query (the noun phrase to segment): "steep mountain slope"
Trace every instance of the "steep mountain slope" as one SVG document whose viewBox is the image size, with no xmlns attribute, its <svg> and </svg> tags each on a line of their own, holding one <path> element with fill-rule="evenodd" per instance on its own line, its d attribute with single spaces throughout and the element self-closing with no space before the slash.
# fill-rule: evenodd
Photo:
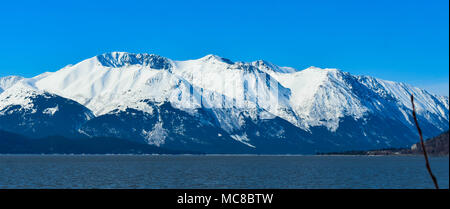
<svg viewBox="0 0 450 209">
<path fill-rule="evenodd" d="M 197 60 L 175 61 L 157 55 L 112 52 L 90 58 L 52 73 L 45 73 L 30 79 L 19 79 L 2 85 L 6 91 L 0 94 L 0 108 L 13 104 L 8 90 L 21 85 L 44 94 L 63 97 L 85 106 L 93 115 L 80 111 L 81 115 L 90 115 L 73 123 L 71 133 L 75 132 L 92 137 L 101 136 L 119 137 L 163 147 L 214 153 L 304 153 L 410 146 L 417 133 L 412 122 L 409 95 L 414 93 L 420 123 L 427 137 L 435 135 L 449 128 L 448 97 L 437 96 L 406 84 L 387 81 L 366 76 L 354 76 L 336 69 L 322 69 L 313 67 L 300 71 L 287 67 L 280 67 L 266 61 L 257 61 L 249 63 L 235 62 L 211 54 Z M 34 102 L 30 102 L 18 94 L 16 104 L 26 107 Z M 49 113 L 57 105 L 53 104 L 47 106 Z"/>
</svg>

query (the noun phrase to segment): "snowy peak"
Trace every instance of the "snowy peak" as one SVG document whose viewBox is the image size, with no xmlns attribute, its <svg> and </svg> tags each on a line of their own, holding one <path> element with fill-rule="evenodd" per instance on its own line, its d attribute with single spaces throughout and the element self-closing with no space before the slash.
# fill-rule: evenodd
<svg viewBox="0 0 450 209">
<path fill-rule="evenodd" d="M 24 79 L 23 77 L 19 76 L 8 76 L 0 78 L 0 93 L 4 91 L 12 86 L 18 82 Z"/>
<path fill-rule="evenodd" d="M 263 60 L 259 60 L 251 63 L 251 65 L 252 65 L 264 72 L 269 73 L 273 72 L 278 73 L 293 73 L 297 72 L 297 70 L 293 68 L 289 67 L 281 67 L 267 61 Z"/>
<path fill-rule="evenodd" d="M 3 92 L 0 95 L 0 110 L 4 110 L 4 108 L 9 106 L 12 105 L 18 105 L 22 107 L 24 109 L 31 109 L 33 108 L 33 104 L 31 99 L 34 98 L 39 95 L 43 95 L 45 93 L 42 91 L 40 91 L 31 86 L 24 82 L 17 82 L 16 84 L 7 89 Z M 1 112 L 0 112 L 0 114 L 5 114 Z"/>
<path fill-rule="evenodd" d="M 117 68 L 133 65 L 139 65 L 148 67 L 154 69 L 170 69 L 172 65 L 170 60 L 161 56 L 153 54 L 140 53 L 138 54 L 122 52 L 113 52 L 109 53 L 106 53 L 95 57 L 102 65 L 106 67 Z"/>
<path fill-rule="evenodd" d="M 206 55 L 206 56 L 199 59 L 201 61 L 209 63 L 215 63 L 219 62 L 229 64 L 231 65 L 235 63 L 229 59 L 218 56 L 217 55 L 209 54 L 210 55 Z"/>
<path fill-rule="evenodd" d="M 309 67 L 303 70 L 301 70 L 301 72 L 305 72 L 313 74 L 315 73 L 320 74 L 326 74 L 329 76 L 339 76 L 343 74 L 348 74 L 348 73 L 336 68 L 323 68 L 312 66 Z"/>
</svg>

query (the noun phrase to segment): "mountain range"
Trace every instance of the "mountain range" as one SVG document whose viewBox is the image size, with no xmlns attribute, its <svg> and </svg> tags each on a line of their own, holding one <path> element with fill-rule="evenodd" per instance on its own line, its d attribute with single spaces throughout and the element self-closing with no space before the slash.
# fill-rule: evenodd
<svg viewBox="0 0 450 209">
<path fill-rule="evenodd" d="M 433 94 L 407 84 L 388 81 L 368 76 L 352 75 L 337 69 L 311 67 L 303 70 L 279 66 L 263 60 L 251 62 L 236 62 L 214 55 L 209 55 L 195 60 L 177 61 L 152 54 L 138 54 L 122 52 L 110 52 L 90 58 L 73 65 L 69 65 L 55 72 L 47 72 L 32 78 L 13 76 L 0 78 L 0 130 L 38 140 L 50 136 L 58 136 L 74 139 L 92 140 L 114 138 L 165 149 L 209 153 L 292 154 L 306 154 L 395 147 L 408 147 L 417 142 L 418 137 L 412 116 L 410 94 L 414 94 L 418 120 L 426 138 L 435 136 L 449 129 L 449 98 Z"/>
</svg>

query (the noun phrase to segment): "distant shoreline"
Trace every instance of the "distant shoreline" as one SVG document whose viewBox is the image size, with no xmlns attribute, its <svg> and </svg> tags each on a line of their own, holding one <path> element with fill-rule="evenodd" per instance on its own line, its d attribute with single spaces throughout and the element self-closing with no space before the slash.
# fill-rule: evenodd
<svg viewBox="0 0 450 209">
<path fill-rule="evenodd" d="M 140 156 L 144 157 L 145 156 L 189 156 L 198 157 L 202 156 L 207 157 L 216 157 L 214 156 L 221 157 L 322 157 L 320 156 L 329 157 L 340 157 L 344 156 L 353 157 L 360 156 L 375 157 L 391 156 L 408 157 L 420 157 L 422 154 L 403 154 L 385 155 L 381 155 L 349 154 L 313 154 L 309 155 L 305 154 L 4 154 L 0 153 L 0 157 L 11 156 L 69 156 L 74 156 L 78 157 L 87 156 L 85 157 L 94 156 Z M 449 157 L 449 155 L 430 155 L 430 157 Z"/>
</svg>

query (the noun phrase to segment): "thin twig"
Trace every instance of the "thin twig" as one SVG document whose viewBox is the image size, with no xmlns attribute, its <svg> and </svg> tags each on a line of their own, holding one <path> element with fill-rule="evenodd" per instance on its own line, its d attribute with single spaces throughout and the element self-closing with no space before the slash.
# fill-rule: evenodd
<svg viewBox="0 0 450 209">
<path fill-rule="evenodd" d="M 414 98 L 412 94 L 411 95 L 411 100 L 413 111 L 413 117 L 419 134 L 420 138 L 421 145 L 425 159 L 426 163 L 426 167 L 428 171 L 428 172 L 432 179 L 434 183 L 436 189 L 439 189 L 438 183 L 436 178 L 433 174 L 431 170 L 429 162 L 427 153 L 425 147 L 422 132 L 419 126 L 416 115 L 414 102 Z"/>
</svg>

